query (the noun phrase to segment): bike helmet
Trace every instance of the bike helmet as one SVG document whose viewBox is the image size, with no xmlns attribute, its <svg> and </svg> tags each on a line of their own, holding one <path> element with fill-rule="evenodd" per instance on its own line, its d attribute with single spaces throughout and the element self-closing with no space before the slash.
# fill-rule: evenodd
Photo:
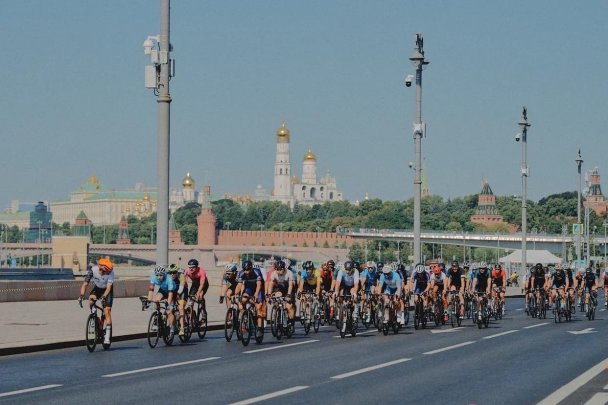
<svg viewBox="0 0 608 405">
<path fill-rule="evenodd" d="M 541 263 L 537 263 L 535 266 L 536 269 L 541 270 L 543 269 L 543 267 Z"/>
<path fill-rule="evenodd" d="M 308 260 L 303 263 L 302 268 L 307 271 L 316 269 L 315 268 L 314 264 L 312 261 Z"/>
<path fill-rule="evenodd" d="M 585 269 L 586 273 L 593 273 L 593 269 L 590 267 L 589 267 Z"/>
<path fill-rule="evenodd" d="M 360 270 L 360 262 L 358 261 L 353 261 L 353 267 L 358 270 Z"/>
<path fill-rule="evenodd" d="M 375 265 L 373 261 L 369 261 L 366 263 L 366 267 L 369 269 L 375 269 Z"/>
<path fill-rule="evenodd" d="M 278 270 L 285 270 L 286 268 L 286 263 L 282 260 L 277 260 L 274 265 L 275 269 Z"/>
<path fill-rule="evenodd" d="M 502 269 L 501 264 L 497 263 L 494 265 L 495 270 L 496 269 Z"/>
<path fill-rule="evenodd" d="M 168 267 L 167 272 L 169 274 L 177 274 L 179 270 L 179 266 L 176 265 L 176 264 L 172 264 Z"/>
<path fill-rule="evenodd" d="M 382 269 L 382 273 L 385 275 L 391 274 L 392 272 L 392 270 L 390 266 L 386 266 Z"/>
<path fill-rule="evenodd" d="M 165 275 L 166 271 L 165 267 L 159 265 L 154 268 L 154 274 L 157 276 L 161 275 Z"/>
<path fill-rule="evenodd" d="M 113 264 L 110 260 L 105 258 L 101 258 L 98 262 L 98 265 L 100 269 L 108 272 L 112 272 L 113 270 Z"/>
<path fill-rule="evenodd" d="M 352 272 L 354 268 L 353 267 L 353 263 L 351 261 L 347 261 L 345 262 L 344 263 L 344 269 L 348 272 Z"/>
<path fill-rule="evenodd" d="M 249 260 L 244 260 L 242 264 L 242 269 L 245 270 L 249 270 L 253 269 L 253 263 Z"/>
<path fill-rule="evenodd" d="M 233 263 L 231 263 L 226 265 L 226 269 L 227 271 L 232 273 L 236 273 L 238 269 L 237 264 Z"/>
<path fill-rule="evenodd" d="M 377 267 L 379 271 L 380 270 L 384 267 L 384 263 L 380 261 L 377 263 Z"/>
<path fill-rule="evenodd" d="M 188 266 L 191 267 L 198 267 L 199 265 L 199 264 L 198 260 L 194 259 L 190 259 L 188 262 Z"/>
<path fill-rule="evenodd" d="M 459 266 L 459 262 L 455 260 L 451 262 L 451 266 L 454 267 L 454 266 L 458 267 Z"/>
<path fill-rule="evenodd" d="M 335 267 L 336 265 L 334 261 L 330 259 L 327 263 L 328 266 Z"/>
<path fill-rule="evenodd" d="M 418 273 L 420 274 L 425 272 L 425 268 L 424 265 L 423 265 L 419 263 L 419 264 L 416 265 L 415 268 L 416 273 Z"/>
</svg>

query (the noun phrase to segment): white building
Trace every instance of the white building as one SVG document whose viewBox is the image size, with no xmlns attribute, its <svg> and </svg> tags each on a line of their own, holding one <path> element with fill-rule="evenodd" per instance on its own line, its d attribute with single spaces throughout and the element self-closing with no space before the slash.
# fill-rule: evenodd
<svg viewBox="0 0 608 405">
<path fill-rule="evenodd" d="M 269 200 L 282 202 L 293 207 L 296 203 L 309 205 L 320 204 L 327 201 L 339 201 L 343 200 L 342 192 L 337 189 L 335 177 L 331 176 L 328 171 L 321 179 L 317 179 L 317 157 L 310 149 L 303 158 L 301 182 L 294 174 L 291 169 L 289 145 L 290 139 L 290 132 L 283 122 L 276 134 L 277 138 L 277 144 L 274 174 L 274 186 Z M 256 200 L 263 200 L 268 198 L 261 193 L 262 187 L 258 186 L 256 193 Z"/>
</svg>

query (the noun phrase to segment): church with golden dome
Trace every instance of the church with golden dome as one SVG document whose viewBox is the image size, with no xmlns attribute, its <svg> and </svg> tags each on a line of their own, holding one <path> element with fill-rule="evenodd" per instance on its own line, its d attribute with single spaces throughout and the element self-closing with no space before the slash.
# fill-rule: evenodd
<svg viewBox="0 0 608 405">
<path fill-rule="evenodd" d="M 276 139 L 277 145 L 274 172 L 274 186 L 269 198 L 260 193 L 260 185 L 256 194 L 256 199 L 268 199 L 272 201 L 279 201 L 292 207 L 296 204 L 314 205 L 329 201 L 343 201 L 342 192 L 337 189 L 336 180 L 328 171 L 322 178 L 317 178 L 317 158 L 310 148 L 304 156 L 302 164 L 302 176 L 299 180 L 291 168 L 289 144 L 291 134 L 284 121 L 276 133 Z"/>
</svg>

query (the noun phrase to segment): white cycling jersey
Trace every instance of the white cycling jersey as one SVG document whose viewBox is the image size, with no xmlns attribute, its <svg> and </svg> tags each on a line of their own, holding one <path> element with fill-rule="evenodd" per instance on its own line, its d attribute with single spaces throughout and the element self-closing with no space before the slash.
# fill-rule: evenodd
<svg viewBox="0 0 608 405">
<path fill-rule="evenodd" d="M 84 280 L 88 283 L 92 280 L 96 287 L 105 289 L 109 284 L 113 284 L 114 280 L 114 272 L 107 274 L 101 274 L 100 269 L 99 271 L 99 266 L 94 266 L 88 270 Z"/>
</svg>

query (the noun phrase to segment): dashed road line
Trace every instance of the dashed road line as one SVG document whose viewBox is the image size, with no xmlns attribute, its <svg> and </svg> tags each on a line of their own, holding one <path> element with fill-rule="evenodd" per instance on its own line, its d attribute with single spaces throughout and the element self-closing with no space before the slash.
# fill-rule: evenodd
<svg viewBox="0 0 608 405">
<path fill-rule="evenodd" d="M 356 375 L 383 368 L 412 360 L 409 358 L 400 359 L 384 363 L 374 366 L 372 366 L 357 370 L 345 373 L 330 377 L 333 379 L 342 379 L 350 377 Z"/>
<path fill-rule="evenodd" d="M 300 342 L 288 344 L 283 344 L 275 346 L 265 348 L 246 351 L 245 351 L 241 353 L 248 354 L 260 352 L 261 352 L 278 349 L 295 346 L 305 344 L 317 342 L 320 340 L 316 340 L 312 339 L 314 340 L 308 340 Z"/>
<path fill-rule="evenodd" d="M 602 393 L 597 393 L 584 404 L 586 405 L 605 405 L 608 401 L 608 393 L 600 392 Z"/>
<path fill-rule="evenodd" d="M 513 333 L 518 332 L 518 330 L 511 330 L 492 335 L 482 337 L 482 339 L 490 339 L 501 336 L 506 335 Z"/>
<path fill-rule="evenodd" d="M 109 378 L 139 373 L 156 370 L 168 368 L 177 367 L 184 365 L 199 363 L 214 360 L 222 358 L 220 357 L 210 357 L 208 358 L 200 359 L 189 361 L 169 364 L 160 366 L 150 367 L 111 374 L 102 375 L 102 377 Z"/>
<path fill-rule="evenodd" d="M 442 352 L 465 346 L 475 343 L 475 341 L 467 341 L 462 343 L 442 348 L 427 352 L 422 353 L 428 355 L 434 354 Z"/>
<path fill-rule="evenodd" d="M 309 386 L 295 386 L 290 388 L 263 395 L 256 397 L 236 402 L 235 402 L 230 405 L 246 405 L 267 400 L 299 391 L 309 388 Z"/>
<path fill-rule="evenodd" d="M 52 385 L 47 385 L 36 387 L 8 392 L 2 393 L 0 393 L 0 397 L 5 397 L 22 394 L 25 393 L 33 392 L 42 390 L 54 388 L 63 386 L 60 384 L 50 384 Z"/>
<path fill-rule="evenodd" d="M 547 325 L 550 323 L 546 322 L 544 323 L 536 324 L 529 326 L 524 327 L 524 329 L 529 329 L 541 326 Z"/>
</svg>

